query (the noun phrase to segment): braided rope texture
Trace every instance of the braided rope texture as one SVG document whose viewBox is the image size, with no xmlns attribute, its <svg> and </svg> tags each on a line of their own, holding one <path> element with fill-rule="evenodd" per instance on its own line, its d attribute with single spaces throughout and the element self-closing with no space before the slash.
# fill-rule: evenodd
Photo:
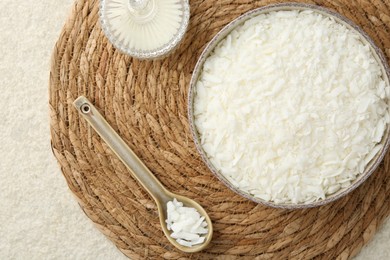
<svg viewBox="0 0 390 260">
<path fill-rule="evenodd" d="M 275 209 L 259 205 L 243 198 L 231 191 L 216 179 L 207 168 L 197 152 L 190 133 L 187 115 L 187 94 L 192 71 L 204 47 L 221 28 L 235 18 L 247 11 L 264 5 L 284 2 L 272 0 L 191 0 L 191 18 L 189 28 L 184 40 L 177 50 L 167 58 L 157 61 L 139 61 L 122 54 L 109 43 L 102 32 L 98 17 L 98 0 L 78 0 L 74 5 L 72 12 L 63 29 L 52 56 L 50 79 L 50 105 L 52 148 L 68 184 L 84 212 L 109 239 L 126 255 L 132 259 L 288 259 L 347 259 L 353 257 L 373 236 L 382 223 L 390 213 L 390 187 L 389 154 L 379 168 L 363 185 L 347 196 L 326 206 L 301 210 L 291 210 Z M 214 236 L 210 247 L 199 253 L 183 254 L 171 246 L 161 230 L 155 203 L 132 177 L 125 167 L 101 139 L 78 114 L 72 103 L 81 94 L 89 98 L 118 133 L 169 190 L 196 200 L 208 211 L 214 224 Z M 324 6 L 339 12 L 360 26 L 384 52 L 388 61 L 390 57 L 390 0 L 315 0 L 311 1 L 296 1 Z"/>
</svg>

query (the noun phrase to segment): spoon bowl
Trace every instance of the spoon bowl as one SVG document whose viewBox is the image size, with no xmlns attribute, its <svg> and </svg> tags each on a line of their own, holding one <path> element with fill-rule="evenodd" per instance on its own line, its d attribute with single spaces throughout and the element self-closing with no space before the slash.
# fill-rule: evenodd
<svg viewBox="0 0 390 260">
<path fill-rule="evenodd" d="M 171 192 L 167 190 L 153 174 L 119 136 L 87 98 L 80 96 L 73 103 L 79 112 L 81 116 L 85 118 L 89 123 L 129 170 L 135 179 L 139 182 L 155 201 L 158 209 L 159 217 L 162 229 L 169 242 L 181 251 L 188 253 L 198 252 L 206 248 L 209 244 L 212 238 L 213 231 L 212 222 L 206 211 L 198 203 L 191 199 Z M 172 232 L 168 230 L 165 220 L 167 219 L 167 203 L 175 198 L 185 206 L 195 208 L 205 219 L 207 223 L 208 232 L 206 235 L 205 241 L 201 244 L 188 247 L 179 244 L 175 239 L 170 236 Z"/>
<path fill-rule="evenodd" d="M 158 209 L 159 217 L 162 228 L 164 233 L 168 239 L 175 247 L 184 252 L 189 253 L 199 252 L 208 246 L 212 238 L 213 230 L 212 223 L 210 218 L 204 208 L 195 201 L 187 197 L 182 196 L 177 194 L 175 194 L 166 190 L 166 194 L 168 199 L 166 201 L 162 201 L 156 202 Z M 207 222 L 208 233 L 205 240 L 202 244 L 191 246 L 193 247 L 187 247 L 180 244 L 173 238 L 170 236 L 171 232 L 167 228 L 165 220 L 167 219 L 167 202 L 172 200 L 175 198 L 182 203 L 186 207 L 191 207 L 196 209 L 201 215 L 205 217 L 205 221 Z"/>
</svg>

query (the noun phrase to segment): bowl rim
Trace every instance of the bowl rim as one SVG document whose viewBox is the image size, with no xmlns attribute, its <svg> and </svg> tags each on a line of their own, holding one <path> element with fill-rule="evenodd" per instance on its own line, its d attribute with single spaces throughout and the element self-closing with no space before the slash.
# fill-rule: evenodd
<svg viewBox="0 0 390 260">
<path fill-rule="evenodd" d="M 283 3 L 268 5 L 251 10 L 241 15 L 230 22 L 219 31 L 208 43 L 202 52 L 198 59 L 192 74 L 189 89 L 187 102 L 188 106 L 187 110 L 190 129 L 196 148 L 203 161 L 211 172 L 226 186 L 231 190 L 245 198 L 257 203 L 275 208 L 290 209 L 300 209 L 316 207 L 331 203 L 347 195 L 361 185 L 378 167 L 382 161 L 390 145 L 390 128 L 388 123 L 380 144 L 383 144 L 381 151 L 368 163 L 363 173 L 359 174 L 348 188 L 341 189 L 337 192 L 317 201 L 310 203 L 277 203 L 265 200 L 255 197 L 249 193 L 240 189 L 231 183 L 210 161 L 200 142 L 193 111 L 196 83 L 201 72 L 205 61 L 210 54 L 220 41 L 224 39 L 231 31 L 249 19 L 258 15 L 275 11 L 299 10 L 301 11 L 310 10 L 335 19 L 336 22 L 344 25 L 358 34 L 362 42 L 369 44 L 372 53 L 382 70 L 383 78 L 388 85 L 390 85 L 390 72 L 388 64 L 384 54 L 381 49 L 377 47 L 373 40 L 357 25 L 349 19 L 335 11 L 327 8 L 311 4 L 297 3 Z M 389 105 L 389 98 L 387 101 Z"/>
</svg>

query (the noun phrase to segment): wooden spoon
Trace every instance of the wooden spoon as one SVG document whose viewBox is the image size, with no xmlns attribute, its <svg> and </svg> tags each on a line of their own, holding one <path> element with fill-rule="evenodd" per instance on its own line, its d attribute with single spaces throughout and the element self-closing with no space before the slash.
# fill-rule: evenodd
<svg viewBox="0 0 390 260">
<path fill-rule="evenodd" d="M 74 105 L 80 113 L 89 123 L 125 165 L 129 170 L 135 179 L 139 182 L 155 201 L 157 205 L 159 216 L 161 226 L 165 235 L 168 239 L 170 243 L 180 250 L 188 253 L 197 252 L 202 250 L 208 246 L 211 240 L 213 232 L 212 222 L 206 211 L 196 202 L 186 197 L 175 194 L 167 190 L 120 137 L 91 103 L 88 99 L 83 96 L 81 96 L 74 101 Z M 171 201 L 175 198 L 187 207 L 195 208 L 202 216 L 204 216 L 208 226 L 208 233 L 204 242 L 201 244 L 190 247 L 183 246 L 170 236 L 171 232 L 167 228 L 165 220 L 167 219 L 167 202 Z"/>
</svg>

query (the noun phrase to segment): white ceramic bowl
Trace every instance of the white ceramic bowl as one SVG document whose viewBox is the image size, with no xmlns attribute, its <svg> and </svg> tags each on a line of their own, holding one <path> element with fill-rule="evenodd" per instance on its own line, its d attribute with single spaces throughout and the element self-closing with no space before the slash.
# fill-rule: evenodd
<svg viewBox="0 0 390 260">
<path fill-rule="evenodd" d="M 249 19 L 258 15 L 274 11 L 301 10 L 311 10 L 329 17 L 333 17 L 335 21 L 358 33 L 363 43 L 368 43 L 374 56 L 381 68 L 384 79 L 389 86 L 390 71 L 385 58 L 382 52 L 374 43 L 365 32 L 352 22 L 343 16 L 331 10 L 314 5 L 295 3 L 287 3 L 267 6 L 250 11 L 237 18 L 226 26 L 218 33 L 214 37 L 205 48 L 196 65 L 193 73 L 190 85 L 188 103 L 188 113 L 191 131 L 197 148 L 203 160 L 211 171 L 228 187 L 242 196 L 255 202 L 267 205 L 272 207 L 293 209 L 314 207 L 326 204 L 341 198 L 355 189 L 365 181 L 375 170 L 379 165 L 383 158 L 389 146 L 389 127 L 388 125 L 381 142 L 383 148 L 366 167 L 365 171 L 356 178 L 349 187 L 340 190 L 322 200 L 312 203 L 306 204 L 302 203 L 298 204 L 279 204 L 257 198 L 245 191 L 241 190 L 227 180 L 211 162 L 208 157 L 201 144 L 198 132 L 195 125 L 195 121 L 193 109 L 194 103 L 194 98 L 196 94 L 196 84 L 202 70 L 203 64 L 213 50 L 218 44 L 223 39 L 233 30 L 238 26 L 242 24 Z"/>
</svg>

